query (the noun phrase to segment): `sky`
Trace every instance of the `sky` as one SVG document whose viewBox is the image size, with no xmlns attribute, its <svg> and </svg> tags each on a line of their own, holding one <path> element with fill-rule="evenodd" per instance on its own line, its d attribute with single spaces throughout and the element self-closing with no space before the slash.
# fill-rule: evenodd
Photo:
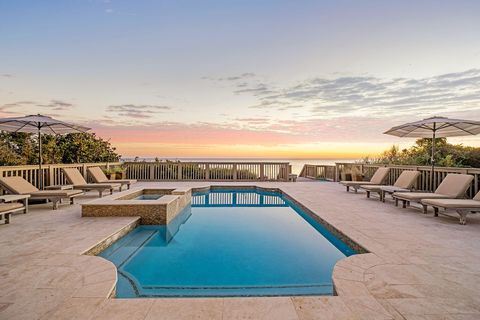
<svg viewBox="0 0 480 320">
<path fill-rule="evenodd" d="M 51 1 L 0 0 L 0 118 L 40 113 L 91 127 L 93 132 L 112 143 L 124 157 L 196 157 L 352 159 L 376 155 L 393 144 L 406 148 L 414 141 L 381 134 L 393 126 L 435 115 L 480 120 L 480 1 L 372 0 L 291 1 L 279 0 L 73 0 Z M 480 147 L 480 137 L 451 138 L 451 142 Z"/>
</svg>

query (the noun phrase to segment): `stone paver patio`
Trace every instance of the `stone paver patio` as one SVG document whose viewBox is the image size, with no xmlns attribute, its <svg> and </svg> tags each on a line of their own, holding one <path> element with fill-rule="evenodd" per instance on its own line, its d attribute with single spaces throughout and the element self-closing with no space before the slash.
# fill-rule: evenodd
<svg viewBox="0 0 480 320">
<path fill-rule="evenodd" d="M 419 210 L 395 208 L 391 202 L 385 204 L 360 194 L 346 193 L 339 184 L 324 182 L 298 182 L 294 183 L 255 183 L 260 186 L 278 187 L 365 248 L 371 253 L 349 257 L 339 262 L 334 269 L 333 279 L 338 296 L 304 297 L 164 299 L 109 299 L 115 287 L 116 271 L 114 264 L 99 257 L 82 255 L 101 241 L 136 225 L 138 218 L 123 217 L 111 218 L 80 218 L 80 205 L 63 206 L 57 211 L 50 210 L 50 205 L 33 205 L 29 214 L 12 216 L 11 225 L 0 225 L 0 319 L 246 319 L 424 319 L 480 319 L 480 217 L 470 216 L 467 226 L 458 225 L 458 217 L 435 217 L 431 214 L 423 215 Z M 137 185 L 166 187 L 203 186 L 216 183 L 177 183 L 141 183 Z M 93 193 L 79 201 L 89 201 L 95 198 Z"/>
</svg>

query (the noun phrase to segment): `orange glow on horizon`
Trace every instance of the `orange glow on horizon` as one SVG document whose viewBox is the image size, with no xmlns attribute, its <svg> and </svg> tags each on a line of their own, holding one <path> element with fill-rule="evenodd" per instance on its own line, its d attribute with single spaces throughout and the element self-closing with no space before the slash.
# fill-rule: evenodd
<svg viewBox="0 0 480 320">
<path fill-rule="evenodd" d="M 246 145 L 224 145 L 212 144 L 204 145 L 182 144 L 146 143 L 129 143 L 120 142 L 112 144 L 117 147 L 117 151 L 124 157 L 133 157 L 137 156 L 141 157 L 178 158 L 269 158 L 294 159 L 359 159 L 368 156 L 374 156 L 380 153 L 384 150 L 389 147 L 389 144 L 373 143 L 331 143 L 303 144 L 272 146 Z"/>
</svg>

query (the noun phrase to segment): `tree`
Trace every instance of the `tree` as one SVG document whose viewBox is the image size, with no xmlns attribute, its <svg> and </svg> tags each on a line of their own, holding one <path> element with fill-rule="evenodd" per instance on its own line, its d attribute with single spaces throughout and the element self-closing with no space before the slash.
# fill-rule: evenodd
<svg viewBox="0 0 480 320">
<path fill-rule="evenodd" d="M 435 143 L 436 149 L 435 157 L 437 166 L 460 167 L 480 167 L 480 148 L 472 147 L 467 147 L 460 144 L 456 145 L 448 143 L 446 138 L 437 138 Z M 415 145 L 407 149 L 399 150 L 398 146 L 393 146 L 388 150 L 384 151 L 378 158 L 373 160 L 373 162 L 387 164 L 410 165 L 431 165 L 431 161 L 432 139 L 425 138 L 416 140 Z"/>
<path fill-rule="evenodd" d="M 42 153 L 43 163 L 47 164 L 56 163 L 73 163 L 96 162 L 115 162 L 119 160 L 120 156 L 110 142 L 99 137 L 92 133 L 72 133 L 64 135 L 46 135 L 42 136 Z M 38 137 L 33 134 L 0 132 L 0 165 L 13 165 L 38 164 Z"/>
</svg>

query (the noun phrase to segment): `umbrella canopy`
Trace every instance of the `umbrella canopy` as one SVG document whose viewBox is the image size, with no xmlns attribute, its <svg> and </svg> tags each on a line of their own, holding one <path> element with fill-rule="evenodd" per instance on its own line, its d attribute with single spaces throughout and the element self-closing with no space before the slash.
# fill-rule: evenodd
<svg viewBox="0 0 480 320">
<path fill-rule="evenodd" d="M 432 117 L 420 121 L 408 123 L 394 127 L 384 133 L 400 137 L 425 138 L 432 138 L 432 133 L 435 132 L 435 137 L 450 137 L 472 135 L 480 134 L 480 121 L 452 119 L 443 117 Z"/>
<path fill-rule="evenodd" d="M 85 127 L 72 124 L 51 118 L 51 117 L 38 114 L 36 115 L 31 115 L 23 117 L 4 118 L 0 120 L 0 130 L 11 132 L 17 132 L 34 133 L 38 134 L 39 152 L 39 186 L 41 190 L 43 188 L 42 153 L 41 134 L 61 134 L 83 132 L 90 130 L 90 128 Z"/>
<path fill-rule="evenodd" d="M 85 132 L 91 129 L 89 128 L 68 123 L 38 114 L 39 115 L 31 115 L 23 117 L 6 118 L 0 119 L 0 130 L 12 132 L 17 132 L 38 133 L 39 129 L 44 134 L 62 134 L 78 132 Z"/>
<path fill-rule="evenodd" d="M 442 117 L 434 117 L 428 118 L 415 122 L 407 123 L 402 125 L 396 126 L 383 133 L 399 137 L 422 138 L 432 138 L 432 145 L 431 162 L 432 166 L 431 173 L 431 188 L 433 192 L 434 181 L 435 159 L 435 139 L 438 137 L 449 137 L 475 135 L 480 133 L 480 121 L 453 119 Z"/>
</svg>

